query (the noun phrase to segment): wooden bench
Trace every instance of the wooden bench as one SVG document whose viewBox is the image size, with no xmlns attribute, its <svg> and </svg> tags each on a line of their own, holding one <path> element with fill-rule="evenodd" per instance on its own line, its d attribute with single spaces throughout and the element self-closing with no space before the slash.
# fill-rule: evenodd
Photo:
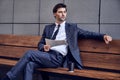
<svg viewBox="0 0 120 80">
<path fill-rule="evenodd" d="M 74 72 L 68 72 L 68 69 L 66 68 L 49 68 L 37 69 L 36 72 L 37 73 L 39 74 L 39 72 L 44 72 L 51 76 L 55 76 L 66 79 L 66 78 L 74 80 L 76 79 L 77 80 L 81 79 L 81 80 L 85 79 L 96 80 L 120 80 L 120 40 L 114 40 L 108 45 L 107 46 L 104 42 L 93 40 L 79 40 L 79 45 L 78 43 L 80 50 L 81 48 L 81 57 L 84 67 L 82 70 L 76 69 L 75 68 Z M 37 45 L 41 37 L 39 36 L 31 36 L 13 35 L 6 35 L 0 34 L 0 65 L 9 66 L 14 66 L 17 62 L 20 57 L 22 57 L 27 50 L 33 50 L 37 49 Z"/>
</svg>

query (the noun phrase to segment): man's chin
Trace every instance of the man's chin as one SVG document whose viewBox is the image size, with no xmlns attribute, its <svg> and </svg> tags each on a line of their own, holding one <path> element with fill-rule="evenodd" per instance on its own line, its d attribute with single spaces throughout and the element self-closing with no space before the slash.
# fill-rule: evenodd
<svg viewBox="0 0 120 80">
<path fill-rule="evenodd" d="M 65 19 L 60 19 L 61 22 L 65 21 Z"/>
</svg>

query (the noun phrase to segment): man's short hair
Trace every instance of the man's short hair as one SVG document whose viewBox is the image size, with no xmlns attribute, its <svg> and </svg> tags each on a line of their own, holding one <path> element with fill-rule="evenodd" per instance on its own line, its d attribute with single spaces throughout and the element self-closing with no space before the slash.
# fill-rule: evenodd
<svg viewBox="0 0 120 80">
<path fill-rule="evenodd" d="M 53 9 L 53 13 L 56 13 L 59 8 L 66 8 L 66 12 L 67 10 L 67 6 L 63 3 L 59 3 L 55 5 Z"/>
</svg>

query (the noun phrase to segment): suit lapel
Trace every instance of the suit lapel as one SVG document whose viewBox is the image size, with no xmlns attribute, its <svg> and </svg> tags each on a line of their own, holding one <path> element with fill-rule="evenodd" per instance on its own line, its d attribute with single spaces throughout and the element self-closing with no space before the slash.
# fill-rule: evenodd
<svg viewBox="0 0 120 80">
<path fill-rule="evenodd" d="M 65 28 L 67 40 L 68 42 L 70 40 L 72 35 L 72 31 L 70 30 L 72 30 L 70 26 L 70 24 L 66 23 L 65 26 Z"/>
<path fill-rule="evenodd" d="M 49 28 L 49 34 L 48 34 L 50 39 L 51 39 L 55 26 L 55 24 L 52 24 Z"/>
</svg>

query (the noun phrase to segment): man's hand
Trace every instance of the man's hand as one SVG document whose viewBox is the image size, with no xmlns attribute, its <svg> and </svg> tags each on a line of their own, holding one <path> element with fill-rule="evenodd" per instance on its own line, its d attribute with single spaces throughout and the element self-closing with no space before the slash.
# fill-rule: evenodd
<svg viewBox="0 0 120 80">
<path fill-rule="evenodd" d="M 45 52 L 49 51 L 51 46 L 49 45 L 44 45 L 44 51 L 47 51 Z"/>
<path fill-rule="evenodd" d="M 108 35 L 104 35 L 104 40 L 106 44 L 110 44 L 108 43 L 112 41 L 112 37 Z"/>
</svg>

